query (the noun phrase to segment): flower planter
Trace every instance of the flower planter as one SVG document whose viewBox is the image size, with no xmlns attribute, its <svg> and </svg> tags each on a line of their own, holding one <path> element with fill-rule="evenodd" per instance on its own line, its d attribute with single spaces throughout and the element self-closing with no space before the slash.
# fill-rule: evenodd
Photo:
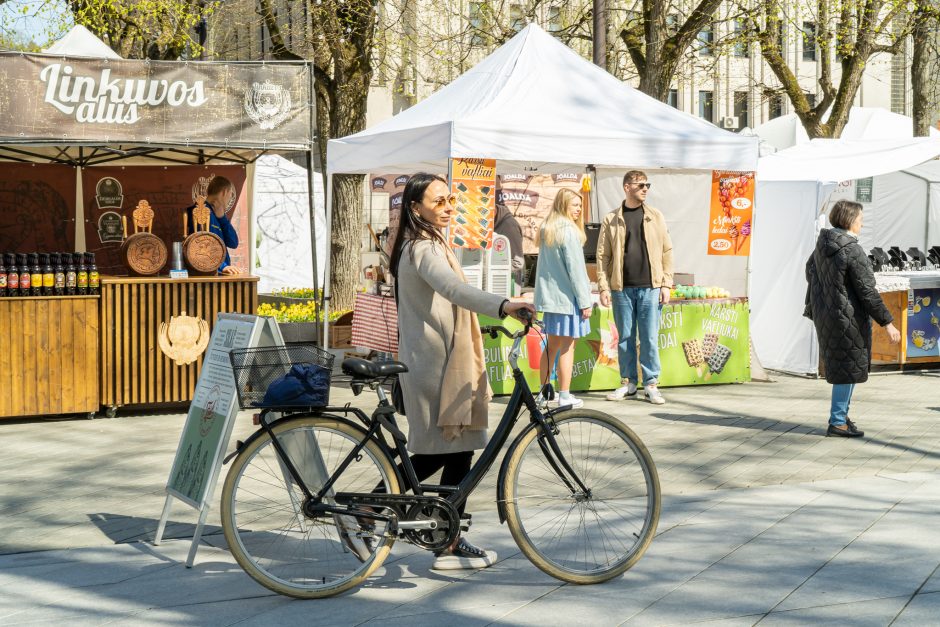
<svg viewBox="0 0 940 627">
<path fill-rule="evenodd" d="M 317 327 L 317 322 L 280 322 L 279 327 L 285 342 L 318 342 Z M 351 334 L 352 312 L 348 312 L 330 324 L 330 331 L 329 336 L 330 348 L 351 348 Z"/>
</svg>

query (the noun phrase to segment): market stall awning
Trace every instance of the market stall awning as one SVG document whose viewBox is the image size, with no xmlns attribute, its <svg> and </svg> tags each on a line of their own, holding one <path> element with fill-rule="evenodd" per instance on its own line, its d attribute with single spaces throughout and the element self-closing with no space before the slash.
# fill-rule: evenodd
<svg viewBox="0 0 940 627">
<path fill-rule="evenodd" d="M 145 153 L 155 147 L 211 147 L 220 150 L 309 150 L 312 138 L 310 107 L 310 69 L 307 63 L 250 63 L 170 62 L 72 57 L 34 54 L 0 53 L 0 146 L 108 146 Z"/>
<path fill-rule="evenodd" d="M 837 182 L 890 173 L 920 164 L 940 155 L 940 137 L 866 140 L 818 139 L 760 158 L 757 175 L 758 181 L 808 181 Z"/>
<path fill-rule="evenodd" d="M 497 159 L 501 171 L 537 168 L 542 172 L 551 164 L 564 168 L 589 164 L 614 167 L 642 166 L 687 169 L 754 170 L 758 155 L 758 138 L 735 135 L 647 96 L 582 58 L 536 25 L 531 24 L 503 46 L 446 87 L 402 113 L 360 133 L 328 142 L 328 171 L 332 173 L 410 172 L 425 169 L 443 171 L 449 157 L 484 157 Z"/>
</svg>

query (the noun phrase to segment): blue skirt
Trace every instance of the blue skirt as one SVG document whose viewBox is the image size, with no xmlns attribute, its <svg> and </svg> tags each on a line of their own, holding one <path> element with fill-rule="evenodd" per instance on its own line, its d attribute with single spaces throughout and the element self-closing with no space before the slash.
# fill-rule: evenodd
<svg viewBox="0 0 940 627">
<path fill-rule="evenodd" d="M 581 318 L 580 313 L 570 314 L 564 314 L 545 312 L 543 315 L 544 331 L 547 335 L 560 336 L 576 338 L 584 337 L 590 333 L 590 319 L 585 320 Z"/>
</svg>

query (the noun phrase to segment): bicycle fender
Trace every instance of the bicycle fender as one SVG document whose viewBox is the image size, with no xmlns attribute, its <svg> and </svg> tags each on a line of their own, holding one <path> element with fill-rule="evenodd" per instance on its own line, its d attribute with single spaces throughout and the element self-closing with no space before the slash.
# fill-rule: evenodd
<svg viewBox="0 0 940 627">
<path fill-rule="evenodd" d="M 504 524 L 507 516 L 506 512 L 505 491 L 504 487 L 506 475 L 508 471 L 508 464 L 512 454 L 529 431 L 535 429 L 538 425 L 534 423 L 530 423 L 527 427 L 522 430 L 510 444 L 500 466 L 497 483 L 497 507 L 499 520 L 500 524 Z"/>
</svg>

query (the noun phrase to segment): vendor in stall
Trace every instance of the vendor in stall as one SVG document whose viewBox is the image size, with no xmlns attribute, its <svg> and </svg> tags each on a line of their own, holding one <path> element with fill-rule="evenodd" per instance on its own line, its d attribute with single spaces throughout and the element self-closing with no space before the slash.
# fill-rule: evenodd
<svg viewBox="0 0 940 627">
<path fill-rule="evenodd" d="M 206 206 L 211 210 L 209 230 L 221 238 L 226 247 L 225 257 L 219 268 L 219 273 L 225 275 L 235 275 L 240 274 L 240 270 L 231 264 L 231 260 L 228 250 L 237 248 L 239 244 L 237 232 L 226 215 L 226 209 L 233 204 L 237 195 L 234 186 L 230 180 L 222 176 L 214 176 L 208 184 L 206 192 Z M 193 211 L 196 205 L 194 204 L 186 208 L 189 232 L 195 232 L 195 227 L 193 219 Z"/>
</svg>

